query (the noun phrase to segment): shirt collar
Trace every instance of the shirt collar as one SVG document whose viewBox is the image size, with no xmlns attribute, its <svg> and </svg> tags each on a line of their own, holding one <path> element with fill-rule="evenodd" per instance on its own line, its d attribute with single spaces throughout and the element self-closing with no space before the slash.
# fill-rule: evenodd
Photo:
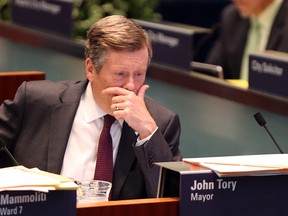
<svg viewBox="0 0 288 216">
<path fill-rule="evenodd" d="M 270 31 L 270 27 L 271 28 L 277 14 L 279 10 L 283 0 L 274 0 L 257 18 L 256 17 L 252 17 L 252 19 L 256 19 L 261 24 L 261 28 L 262 28 L 266 29 Z"/>
<path fill-rule="evenodd" d="M 89 81 L 85 91 L 82 96 L 81 101 L 82 104 L 83 102 L 83 106 L 85 111 L 84 118 L 86 122 L 90 122 L 102 117 L 103 116 L 106 114 L 96 103 L 93 96 L 91 84 Z"/>
<path fill-rule="evenodd" d="M 88 123 L 98 119 L 102 117 L 107 114 L 98 106 L 94 99 L 92 89 L 91 84 L 89 81 L 86 89 L 81 98 L 81 102 L 83 105 L 85 111 L 84 116 L 84 121 Z M 122 127 L 124 122 L 123 120 L 118 120 L 118 121 Z"/>
</svg>

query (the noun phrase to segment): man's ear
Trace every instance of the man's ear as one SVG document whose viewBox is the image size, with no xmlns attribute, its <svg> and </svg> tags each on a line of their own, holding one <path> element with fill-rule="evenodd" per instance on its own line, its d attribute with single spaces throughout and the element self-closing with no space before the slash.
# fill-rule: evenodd
<svg viewBox="0 0 288 216">
<path fill-rule="evenodd" d="M 90 58 L 86 58 L 85 63 L 85 70 L 86 76 L 89 81 L 91 81 L 94 75 L 95 68 L 93 63 L 91 59 Z"/>
</svg>

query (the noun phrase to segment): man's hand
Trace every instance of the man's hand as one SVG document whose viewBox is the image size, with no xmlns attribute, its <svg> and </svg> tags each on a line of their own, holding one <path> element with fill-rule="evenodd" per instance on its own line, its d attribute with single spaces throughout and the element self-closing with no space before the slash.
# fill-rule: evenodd
<svg viewBox="0 0 288 216">
<path fill-rule="evenodd" d="M 133 92 L 123 88 L 119 87 L 109 87 L 102 91 L 103 94 L 107 94 L 112 95 L 111 109 L 115 118 L 119 120 L 123 120 L 127 122 L 129 126 L 139 133 L 139 139 L 143 139 L 152 134 L 156 130 L 157 126 L 154 120 L 148 111 L 144 101 L 145 92 L 150 87 L 147 85 L 142 85 L 137 94 Z"/>
</svg>

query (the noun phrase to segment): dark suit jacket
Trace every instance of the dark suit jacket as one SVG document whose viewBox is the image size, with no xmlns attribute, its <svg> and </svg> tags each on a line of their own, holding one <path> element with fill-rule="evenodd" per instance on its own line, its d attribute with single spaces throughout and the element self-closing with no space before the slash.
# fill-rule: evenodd
<svg viewBox="0 0 288 216">
<path fill-rule="evenodd" d="M 224 9 L 221 20 L 221 27 L 219 37 L 212 48 L 209 53 L 206 61 L 207 63 L 219 65 L 223 67 L 224 73 L 224 77 L 227 79 L 239 79 L 243 54 L 245 47 L 248 32 L 250 24 L 248 19 L 243 19 L 240 15 L 237 9 L 233 3 Z M 271 30 L 266 49 L 269 50 L 275 50 L 284 52 L 288 52 L 288 15 L 287 17 L 288 9 L 288 1 L 284 0 L 275 19 Z"/>
<path fill-rule="evenodd" d="M 0 109 L 0 135 L 19 163 L 29 168 L 36 167 L 43 170 L 55 173 L 60 173 L 67 143 L 74 118 L 81 96 L 88 83 L 87 80 L 75 82 L 71 81 L 60 82 L 40 81 L 24 82 L 19 88 L 13 101 L 5 100 Z M 181 160 L 181 154 L 179 148 L 180 125 L 178 115 L 160 105 L 150 98 L 146 97 L 145 100 L 148 109 L 155 120 L 159 128 L 149 141 L 144 145 L 140 147 L 135 147 L 136 137 L 134 131 L 124 122 L 117 158 L 114 169 L 112 193 L 112 200 L 154 197 L 156 196 L 158 180 L 159 168 L 154 162 Z"/>
</svg>

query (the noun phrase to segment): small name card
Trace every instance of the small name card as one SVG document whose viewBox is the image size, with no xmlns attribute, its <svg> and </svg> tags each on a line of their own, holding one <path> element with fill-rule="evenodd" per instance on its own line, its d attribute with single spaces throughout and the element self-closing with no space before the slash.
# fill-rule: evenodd
<svg viewBox="0 0 288 216">
<path fill-rule="evenodd" d="M 267 51 L 250 54 L 249 59 L 249 88 L 281 96 L 288 97 L 288 54 L 276 51 L 272 51 Z"/>
<path fill-rule="evenodd" d="M 149 35 L 152 42 L 153 48 L 153 56 L 152 60 L 158 63 L 162 63 L 180 68 L 186 70 L 190 70 L 190 62 L 193 60 L 195 47 L 196 42 L 205 34 L 209 32 L 208 29 L 192 26 L 181 25 L 177 26 L 176 24 L 172 25 L 173 24 L 156 23 L 139 20 L 134 20 L 137 22 L 147 31 Z"/>
<path fill-rule="evenodd" d="M 165 162 L 161 163 L 157 163 L 160 167 L 160 178 L 158 192 L 158 197 L 164 197 L 179 196 L 179 216 L 213 216 L 218 215 L 249 216 L 262 215 L 260 216 L 281 215 L 287 215 L 288 209 L 285 198 L 288 191 L 288 187 L 287 183 L 288 179 L 288 174 L 281 175 L 279 174 L 271 175 L 253 175 L 220 177 L 210 170 L 183 162 Z"/>
<path fill-rule="evenodd" d="M 49 31 L 53 33 L 58 33 L 65 36 L 70 36 L 72 31 L 72 11 L 74 0 L 14 0 L 12 6 L 12 19 L 14 23 L 29 27 L 32 27 L 37 29 Z"/>
<path fill-rule="evenodd" d="M 49 191 L 48 193 L 35 191 L 0 191 L 0 215 L 10 215 L 33 216 L 64 216 L 76 216 L 76 190 L 61 190 Z"/>
</svg>

